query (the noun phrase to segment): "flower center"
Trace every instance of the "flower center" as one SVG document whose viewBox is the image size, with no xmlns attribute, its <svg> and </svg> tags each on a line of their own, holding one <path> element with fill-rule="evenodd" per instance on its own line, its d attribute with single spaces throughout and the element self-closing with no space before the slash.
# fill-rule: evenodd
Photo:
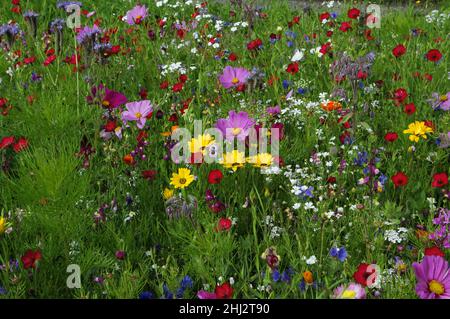
<svg viewBox="0 0 450 319">
<path fill-rule="evenodd" d="M 110 102 L 106 100 L 105 100 L 102 102 L 103 106 L 108 107 L 110 106 Z"/>
<path fill-rule="evenodd" d="M 232 83 L 235 84 L 239 83 L 239 79 L 235 77 L 232 79 Z"/>
<path fill-rule="evenodd" d="M 345 299 L 354 299 L 356 296 L 356 292 L 353 290 L 345 290 L 342 294 L 342 298 Z"/>
<path fill-rule="evenodd" d="M 135 114 L 136 118 L 140 119 L 142 116 L 142 114 L 140 112 L 136 112 Z"/>
<path fill-rule="evenodd" d="M 142 18 L 142 16 L 140 15 L 135 18 L 135 23 L 139 24 L 141 22 Z"/>
<path fill-rule="evenodd" d="M 440 101 L 444 102 L 448 100 L 448 99 L 447 95 L 443 95 L 441 96 L 440 97 Z"/>
<path fill-rule="evenodd" d="M 444 293 L 445 292 L 444 287 L 441 283 L 435 280 L 432 280 L 429 284 L 429 290 L 437 295 L 440 295 Z"/>
<path fill-rule="evenodd" d="M 186 183 L 186 179 L 184 178 L 180 178 L 179 181 L 180 184 L 185 184 Z"/>
<path fill-rule="evenodd" d="M 235 136 L 241 133 L 241 128 L 233 128 L 232 130 L 232 134 Z"/>
</svg>

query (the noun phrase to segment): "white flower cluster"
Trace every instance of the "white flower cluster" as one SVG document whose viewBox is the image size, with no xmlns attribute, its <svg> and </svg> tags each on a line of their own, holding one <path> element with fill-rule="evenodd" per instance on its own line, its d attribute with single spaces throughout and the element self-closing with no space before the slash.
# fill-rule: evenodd
<svg viewBox="0 0 450 319">
<path fill-rule="evenodd" d="M 442 26 L 450 17 L 450 13 L 440 13 L 439 10 L 432 10 L 429 14 L 425 16 L 425 19 L 427 23 L 434 23 L 438 26 Z"/>
<path fill-rule="evenodd" d="M 405 240 L 406 240 L 408 232 L 408 229 L 403 227 L 399 227 L 399 228 L 395 230 L 395 229 L 386 230 L 384 234 L 384 238 L 391 243 L 395 244 L 399 244 Z"/>
<path fill-rule="evenodd" d="M 185 74 L 186 73 L 186 69 L 182 64 L 181 62 L 176 62 L 166 65 L 162 65 L 161 68 L 161 75 L 164 76 L 165 76 L 170 73 L 174 73 L 177 72 L 181 74 Z"/>
</svg>

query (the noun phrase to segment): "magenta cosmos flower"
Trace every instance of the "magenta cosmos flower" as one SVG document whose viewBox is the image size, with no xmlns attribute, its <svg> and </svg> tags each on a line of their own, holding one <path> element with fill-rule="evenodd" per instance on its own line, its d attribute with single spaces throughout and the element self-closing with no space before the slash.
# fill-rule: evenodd
<svg viewBox="0 0 450 319">
<path fill-rule="evenodd" d="M 234 111 L 229 111 L 229 117 L 225 119 L 219 119 L 216 124 L 216 128 L 220 130 L 227 140 L 233 140 L 235 137 L 242 141 L 249 135 L 249 130 L 255 125 L 255 120 L 248 117 L 248 114 L 245 112 L 241 112 L 237 113 Z"/>
<path fill-rule="evenodd" d="M 250 72 L 244 68 L 234 68 L 230 66 L 226 66 L 219 78 L 220 81 L 222 86 L 226 89 L 233 87 L 236 87 L 246 83 L 247 80 L 250 75 Z"/>
<path fill-rule="evenodd" d="M 148 15 L 148 12 L 146 6 L 137 5 L 132 9 L 127 12 L 126 17 L 126 22 L 130 25 L 140 24 L 144 18 L 145 19 Z"/>
<path fill-rule="evenodd" d="M 199 292 L 198 290 L 197 297 L 200 299 L 217 299 L 217 297 L 215 293 L 208 292 L 204 290 L 200 290 Z"/>
<path fill-rule="evenodd" d="M 422 299 L 450 299 L 450 270 L 448 266 L 448 262 L 442 257 L 432 255 L 434 256 L 425 256 L 420 264 L 416 262 L 412 265 L 415 271 L 417 281 L 416 290 L 417 295 Z"/>
<path fill-rule="evenodd" d="M 114 91 L 107 88 L 105 88 L 105 94 L 102 100 L 102 105 L 106 108 L 113 109 L 111 108 L 116 108 L 127 103 L 127 100 L 126 96 L 119 92 Z"/>
<path fill-rule="evenodd" d="M 139 129 L 143 128 L 146 122 L 147 117 L 153 110 L 150 100 L 143 100 L 143 101 L 127 103 L 126 106 L 127 110 L 122 113 L 122 119 L 124 122 L 131 121 L 136 121 Z"/>
<path fill-rule="evenodd" d="M 341 285 L 334 290 L 334 295 L 332 296 L 336 299 L 365 299 L 366 295 L 365 288 L 360 285 L 360 284 L 355 283 L 351 283 L 347 286 Z"/>
</svg>

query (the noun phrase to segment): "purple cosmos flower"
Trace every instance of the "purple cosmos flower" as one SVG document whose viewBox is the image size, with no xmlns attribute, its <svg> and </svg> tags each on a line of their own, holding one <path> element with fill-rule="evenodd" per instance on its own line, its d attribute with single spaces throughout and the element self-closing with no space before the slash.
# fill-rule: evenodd
<svg viewBox="0 0 450 319">
<path fill-rule="evenodd" d="M 230 66 L 226 66 L 219 78 L 220 81 L 222 86 L 226 89 L 233 87 L 235 87 L 246 83 L 247 80 L 250 76 L 250 72 L 244 68 L 234 68 Z"/>
<path fill-rule="evenodd" d="M 122 119 L 124 122 L 129 121 L 136 121 L 139 129 L 143 128 L 146 122 L 147 117 L 153 110 L 150 100 L 143 100 L 143 101 L 127 103 L 126 106 L 127 110 L 122 113 Z"/>
<path fill-rule="evenodd" d="M 57 6 L 58 9 L 62 9 L 67 10 L 68 7 L 71 6 L 75 6 L 82 7 L 82 3 L 77 1 L 59 1 L 56 6 Z"/>
<path fill-rule="evenodd" d="M 450 91 L 443 95 L 440 95 L 436 92 L 432 94 L 432 98 L 428 101 L 431 105 L 434 110 L 438 110 L 449 111 L 450 109 Z"/>
<path fill-rule="evenodd" d="M 268 107 L 266 110 L 266 112 L 270 115 L 274 116 L 279 114 L 281 113 L 281 109 L 279 105 L 277 105 L 273 107 Z"/>
<path fill-rule="evenodd" d="M 148 17 L 148 12 L 146 6 L 142 6 L 138 5 L 132 9 L 127 12 L 126 17 L 126 22 L 130 25 L 140 24 L 144 18 Z"/>
<path fill-rule="evenodd" d="M 200 299 L 217 299 L 217 297 L 215 293 L 211 293 L 203 290 L 199 290 L 201 291 L 198 291 L 197 296 Z"/>
<path fill-rule="evenodd" d="M 127 103 L 128 100 L 127 100 L 126 96 L 119 92 L 114 91 L 107 88 L 105 88 L 105 94 L 102 100 L 102 105 L 106 108 L 111 109 L 116 108 Z"/>
<path fill-rule="evenodd" d="M 249 130 L 253 127 L 255 123 L 254 119 L 249 118 L 247 113 L 242 111 L 242 112 L 237 113 L 234 111 L 229 111 L 229 117 L 225 119 L 219 119 L 216 124 L 216 128 L 220 130 L 227 140 L 232 140 L 236 137 L 242 141 L 249 135 Z"/>
<path fill-rule="evenodd" d="M 360 285 L 356 283 L 350 283 L 347 287 L 343 285 L 342 285 L 338 287 L 334 290 L 334 298 L 337 299 L 365 299 L 366 297 L 366 293 L 364 288 Z"/>
<path fill-rule="evenodd" d="M 417 295 L 422 299 L 450 299 L 450 271 L 447 260 L 439 256 L 425 256 L 420 264 L 416 262 L 412 264 L 415 271 L 417 281 L 416 290 Z"/>
<path fill-rule="evenodd" d="M 101 32 L 100 28 L 96 25 L 95 24 L 92 28 L 88 26 L 83 27 L 78 33 L 76 37 L 78 43 L 83 43 L 88 40 L 93 38 L 96 35 L 101 33 Z"/>
</svg>

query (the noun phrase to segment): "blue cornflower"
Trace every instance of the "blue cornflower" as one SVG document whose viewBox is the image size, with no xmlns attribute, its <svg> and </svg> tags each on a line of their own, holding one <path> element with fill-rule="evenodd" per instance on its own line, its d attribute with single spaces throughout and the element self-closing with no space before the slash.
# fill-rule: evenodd
<svg viewBox="0 0 450 319">
<path fill-rule="evenodd" d="M 272 279 L 274 282 L 278 282 L 280 279 L 280 275 L 279 271 L 275 269 L 272 273 Z"/>
<path fill-rule="evenodd" d="M 332 247 L 330 250 L 330 256 L 331 256 L 338 259 L 339 261 L 343 262 L 346 260 L 347 256 L 347 252 L 345 248 L 345 247 L 338 248 L 336 247 Z"/>
<path fill-rule="evenodd" d="M 191 276 L 186 275 L 182 280 L 180 284 L 183 289 L 192 288 L 193 286 L 193 282 L 191 278 L 189 277 Z"/>
<path fill-rule="evenodd" d="M 163 286 L 163 290 L 165 299 L 173 299 L 173 294 L 169 289 L 167 285 L 168 284 L 164 284 Z"/>
<path fill-rule="evenodd" d="M 287 89 L 288 88 L 290 84 L 288 80 L 283 80 L 282 83 L 284 89 Z"/>
<path fill-rule="evenodd" d="M 289 283 L 291 280 L 291 278 L 289 274 L 289 271 L 283 271 L 283 273 L 281 275 L 281 280 L 284 282 Z"/>
<path fill-rule="evenodd" d="M 59 1 L 56 5 L 58 9 L 62 9 L 66 10 L 66 8 L 72 5 L 79 6 L 77 7 L 82 7 L 82 3 L 77 1 Z"/>
<path fill-rule="evenodd" d="M 299 89 L 298 87 L 297 93 L 300 94 L 304 95 L 306 93 L 307 89 L 300 87 Z"/>
<path fill-rule="evenodd" d="M 141 293 L 140 292 L 139 299 L 145 300 L 143 299 L 154 299 L 154 296 L 152 292 L 148 291 L 145 291 Z"/>
<path fill-rule="evenodd" d="M 364 152 L 358 152 L 358 157 L 354 159 L 354 163 L 355 165 L 362 166 L 368 162 L 368 154 L 365 150 Z"/>
</svg>

